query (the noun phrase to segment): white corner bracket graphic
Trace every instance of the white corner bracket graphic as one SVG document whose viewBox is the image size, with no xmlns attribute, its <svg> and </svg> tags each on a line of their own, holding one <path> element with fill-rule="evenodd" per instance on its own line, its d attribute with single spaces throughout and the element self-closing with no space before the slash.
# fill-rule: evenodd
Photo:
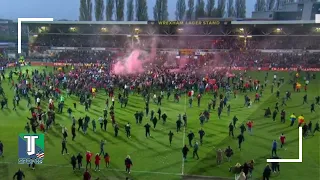
<svg viewBox="0 0 320 180">
<path fill-rule="evenodd" d="M 302 127 L 299 127 L 299 158 L 297 159 L 267 159 L 267 162 L 270 163 L 276 162 L 283 163 L 302 163 L 302 141 L 303 137 L 302 132 Z"/>
<path fill-rule="evenodd" d="M 18 52 L 20 55 L 21 51 L 21 30 L 22 30 L 21 26 L 22 22 L 52 22 L 53 20 L 53 18 L 18 18 Z"/>
<path fill-rule="evenodd" d="M 320 14 L 316 14 L 315 17 L 315 23 L 320 23 Z"/>
</svg>

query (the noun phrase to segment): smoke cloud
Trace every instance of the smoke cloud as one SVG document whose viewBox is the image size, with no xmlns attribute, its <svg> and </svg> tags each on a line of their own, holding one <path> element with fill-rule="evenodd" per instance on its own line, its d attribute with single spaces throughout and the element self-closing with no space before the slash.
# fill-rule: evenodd
<svg viewBox="0 0 320 180">
<path fill-rule="evenodd" d="M 150 52 L 143 50 L 140 48 L 133 48 L 132 46 L 131 52 L 129 52 L 127 56 L 123 58 L 118 59 L 113 65 L 112 72 L 113 73 L 117 75 L 122 75 L 137 74 L 145 72 L 147 69 L 147 65 L 151 64 L 155 62 L 157 53 L 156 48 L 156 40 L 157 39 L 153 38 L 149 48 Z M 139 46 L 143 45 L 139 40 L 138 43 L 133 45 L 135 45 Z"/>
<path fill-rule="evenodd" d="M 144 62 L 140 59 L 139 59 L 141 52 L 140 54 L 140 50 L 133 50 L 129 55 L 129 56 L 121 60 L 116 62 L 113 67 L 113 73 L 118 75 L 131 74 L 135 74 L 144 72 L 143 63 Z"/>
</svg>

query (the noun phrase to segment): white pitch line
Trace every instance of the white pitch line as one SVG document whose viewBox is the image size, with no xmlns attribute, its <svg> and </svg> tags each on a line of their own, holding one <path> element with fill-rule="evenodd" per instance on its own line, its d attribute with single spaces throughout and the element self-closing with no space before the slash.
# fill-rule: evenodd
<svg viewBox="0 0 320 180">
<path fill-rule="evenodd" d="M 302 127 L 299 127 L 299 158 L 297 159 L 267 159 L 268 164 L 269 163 L 276 162 L 282 163 L 283 162 L 300 162 L 301 164 L 302 160 L 302 137 L 303 139 L 302 132 Z M 279 87 L 278 89 L 280 89 L 284 84 L 283 82 Z M 267 99 L 271 97 L 273 94 L 272 92 L 270 96 L 269 95 Z"/>
<path fill-rule="evenodd" d="M 182 143 L 183 141 L 182 147 L 184 147 L 185 143 L 186 128 L 186 126 L 184 123 L 183 134 L 183 139 Z M 183 157 L 182 158 L 182 163 L 181 167 L 182 165 L 181 170 L 181 175 L 185 175 L 184 174 L 185 161 Z M 187 103 L 187 91 L 185 95 L 185 100 L 184 113 L 186 113 Z"/>
<path fill-rule="evenodd" d="M 177 173 L 161 172 L 145 171 L 141 171 L 131 170 L 131 172 L 147 174 L 154 174 L 171 175 L 179 176 L 182 174 Z M 55 167 L 62 168 L 71 168 L 71 165 L 63 165 L 47 164 L 38 164 L 41 166 Z M 102 170 L 118 172 L 126 172 L 125 170 L 109 168 L 105 168 L 107 169 L 100 169 Z M 19 165 L 19 164 L 12 162 L 0 162 L 0 164 L 12 164 Z M 85 169 L 84 167 L 80 169 Z"/>
<path fill-rule="evenodd" d="M 184 175 L 184 173 L 185 161 L 183 157 L 182 158 L 182 170 L 181 175 Z M 183 145 L 182 148 L 185 144 L 185 138 L 186 132 L 186 128 L 184 126 L 183 138 L 183 142 L 182 140 L 183 143 Z"/>
<path fill-rule="evenodd" d="M 284 163 L 288 162 L 295 163 L 302 163 L 302 142 L 303 136 L 302 131 L 302 127 L 299 127 L 299 158 L 297 159 L 267 159 L 267 162 L 270 163 L 275 162 Z"/>
<path fill-rule="evenodd" d="M 139 173 L 144 174 L 155 174 L 168 175 L 181 176 L 181 174 L 179 173 L 160 172 L 146 171 L 141 171 L 131 170 L 131 172 Z M 229 179 L 229 177 L 221 177 L 213 176 L 195 175 L 187 174 L 184 176 L 188 176 L 197 178 L 222 178 Z M 39 164 L 42 166 L 52 167 L 65 168 L 70 168 L 71 170 L 71 165 L 65 165 L 47 164 Z M 117 172 L 126 172 L 125 170 L 109 168 L 104 168 L 106 169 L 99 169 L 101 170 Z M 0 160 L 0 164 L 9 164 L 20 165 L 13 162 L 1 162 Z M 85 169 L 83 166 L 81 169 Z"/>
<path fill-rule="evenodd" d="M 190 175 L 186 174 L 185 176 L 187 176 L 197 178 L 215 178 L 226 179 L 230 179 L 231 180 L 235 178 L 227 177 L 211 176 L 199 175 Z"/>
</svg>

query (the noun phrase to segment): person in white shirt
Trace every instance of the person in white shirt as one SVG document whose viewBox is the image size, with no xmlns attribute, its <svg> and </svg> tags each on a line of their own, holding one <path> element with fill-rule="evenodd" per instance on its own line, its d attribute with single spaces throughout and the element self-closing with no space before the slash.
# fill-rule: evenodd
<svg viewBox="0 0 320 180">
<path fill-rule="evenodd" d="M 115 102 L 114 96 L 113 95 L 111 101 L 112 99 L 112 106 L 114 106 Z"/>
<path fill-rule="evenodd" d="M 41 101 L 39 97 L 36 99 L 36 101 L 38 106 L 40 106 L 40 101 Z"/>
<path fill-rule="evenodd" d="M 191 92 L 191 99 L 193 100 L 194 91 L 192 89 Z"/>
<path fill-rule="evenodd" d="M 164 92 L 162 91 L 160 93 L 162 99 L 164 96 Z"/>
<path fill-rule="evenodd" d="M 154 93 L 153 98 L 154 103 L 156 103 L 157 97 L 156 93 L 155 95 Z"/>
<path fill-rule="evenodd" d="M 238 180 L 246 180 L 246 176 L 244 172 L 241 172 L 237 179 Z"/>
</svg>

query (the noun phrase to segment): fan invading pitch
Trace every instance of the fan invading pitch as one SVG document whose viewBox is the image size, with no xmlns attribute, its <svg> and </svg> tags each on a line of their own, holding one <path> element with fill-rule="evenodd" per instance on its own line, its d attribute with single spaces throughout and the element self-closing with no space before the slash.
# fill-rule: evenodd
<svg viewBox="0 0 320 180">
<path fill-rule="evenodd" d="M 124 179 L 200 179 L 205 177 L 215 179 L 308 179 L 313 180 L 319 169 L 311 168 L 319 165 L 318 141 L 319 135 L 319 108 L 320 104 L 319 87 L 320 55 L 318 51 L 319 45 L 306 36 L 302 41 L 299 35 L 312 34 L 317 25 L 285 24 L 281 25 L 283 31 L 290 31 L 294 36 L 277 36 L 273 30 L 279 26 L 268 21 L 255 25 L 246 21 L 238 21 L 236 25 L 229 20 L 221 20 L 209 23 L 174 25 L 153 23 L 122 25 L 112 25 L 98 22 L 94 24 L 68 23 L 63 21 L 47 23 L 26 23 L 31 39 L 29 52 L 20 58 L 10 59 L 1 58 L 1 73 L 0 100 L 1 104 L 0 135 L 0 164 L 6 171 L 0 171 L 0 175 L 7 179 L 12 178 L 16 170 L 21 169 L 14 176 L 29 179 Z M 44 149 L 39 145 L 36 137 L 36 148 L 26 147 L 24 151 L 34 152 L 36 158 L 42 158 L 42 164 L 38 163 L 30 157 L 30 163 L 17 165 L 17 136 L 20 132 L 35 136 L 44 135 Z M 298 126 L 303 128 L 303 163 L 266 163 L 266 159 L 294 159 L 298 157 Z M 36 37 L 31 34 L 42 28 L 43 32 Z M 96 31 L 103 28 L 109 29 L 100 33 L 97 36 Z M 273 36 L 262 36 L 268 30 Z M 291 32 L 291 27 L 304 30 Z M 20 146 L 32 144 L 30 140 Z M 3 53 L 8 50 L 0 49 Z"/>
</svg>

